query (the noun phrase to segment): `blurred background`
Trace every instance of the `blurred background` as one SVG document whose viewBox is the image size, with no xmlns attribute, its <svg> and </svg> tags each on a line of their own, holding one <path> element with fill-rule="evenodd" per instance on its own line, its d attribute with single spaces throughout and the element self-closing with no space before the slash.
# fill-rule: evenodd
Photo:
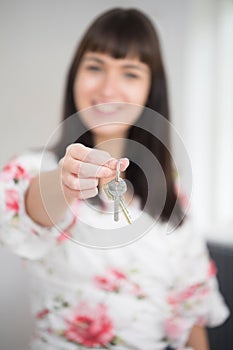
<svg viewBox="0 0 233 350">
<path fill-rule="evenodd" d="M 233 241 L 233 62 L 233 0 L 132 0 L 103 0 L 99 1 L 89 0 L 50 0 L 32 1 L 0 0 L 0 40 L 1 44 L 0 89 L 1 102 L 0 107 L 0 168 L 11 157 L 29 148 L 43 146 L 60 121 L 66 72 L 79 39 L 94 16 L 112 7 L 135 7 L 143 10 L 154 22 L 159 32 L 168 79 L 172 121 L 184 142 L 191 160 L 193 175 L 193 182 L 191 214 L 197 227 L 216 248 L 216 243 L 223 247 L 233 247 Z M 6 304 L 14 305 L 18 315 L 24 315 L 26 322 L 30 323 L 27 310 L 27 281 L 18 259 L 3 247 L 0 250 L 1 279 L 5 287 L 0 296 L 0 316 L 2 309 L 7 310 Z M 184 190 L 188 174 L 179 157 L 179 153 L 174 144 L 177 163 L 179 163 Z M 0 350 L 8 350 L 1 348 L 1 340 L 7 326 L 5 319 L 0 317 Z M 233 281 L 233 266 L 228 272 L 228 280 Z M 22 329 L 21 333 L 26 340 L 26 332 Z M 14 350 L 14 344 L 8 348 Z M 8 310 L 13 312 L 13 305 Z"/>
</svg>

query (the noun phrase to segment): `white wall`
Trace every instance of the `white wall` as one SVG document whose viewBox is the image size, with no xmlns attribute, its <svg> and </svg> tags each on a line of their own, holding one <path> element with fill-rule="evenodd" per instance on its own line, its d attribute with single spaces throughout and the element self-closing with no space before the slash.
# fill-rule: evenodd
<svg viewBox="0 0 233 350">
<path fill-rule="evenodd" d="M 190 2 L 189 10 L 187 14 L 189 19 L 187 29 L 188 37 L 184 54 L 184 65 L 183 70 L 185 77 L 183 83 L 183 91 L 182 120 L 183 130 L 182 134 L 191 159 L 193 172 L 193 183 L 192 214 L 197 226 L 213 239 L 233 243 L 233 111 L 233 30 L 233 2 L 229 0 L 206 0 L 202 1 Z"/>
</svg>

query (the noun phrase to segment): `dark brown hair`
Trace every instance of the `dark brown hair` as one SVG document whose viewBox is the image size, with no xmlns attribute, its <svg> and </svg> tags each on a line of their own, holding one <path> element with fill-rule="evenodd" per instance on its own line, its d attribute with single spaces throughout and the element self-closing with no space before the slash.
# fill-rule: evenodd
<svg viewBox="0 0 233 350">
<path fill-rule="evenodd" d="M 160 49 L 159 40 L 154 27 L 150 20 L 140 11 L 136 9 L 127 9 L 115 8 L 104 13 L 95 19 L 84 35 L 76 51 L 68 73 L 65 91 L 63 114 L 63 120 L 77 112 L 75 105 L 73 91 L 74 82 L 76 74 L 83 56 L 87 51 L 105 53 L 110 55 L 115 58 L 136 57 L 149 66 L 151 74 L 151 85 L 146 107 L 151 110 L 157 112 L 169 122 L 169 113 L 166 80 Z M 128 141 L 133 140 L 141 144 L 151 151 L 158 161 L 165 175 L 166 187 L 167 191 L 165 201 L 160 217 L 164 221 L 168 221 L 172 213 L 175 220 L 181 222 L 183 215 L 177 196 L 175 192 L 171 157 L 168 148 L 170 150 L 169 129 L 157 121 L 157 119 L 150 115 L 147 119 L 151 130 L 160 128 L 165 140 L 165 144 L 143 127 L 147 112 L 145 110 L 140 117 L 137 123 L 130 128 L 128 134 Z M 127 141 L 124 156 L 128 156 L 131 160 L 133 154 L 137 153 L 137 162 L 132 161 L 126 171 L 125 177 L 133 184 L 134 189 L 134 193 L 140 197 L 142 208 L 145 207 L 149 214 L 155 217 L 158 213 L 160 193 L 159 177 L 151 171 L 151 161 L 142 155 L 140 160 L 140 150 L 138 153 Z M 76 130 L 82 130 L 82 135 L 76 141 L 84 144 L 89 147 L 93 147 L 93 137 L 91 131 L 87 131 L 79 118 L 76 118 L 76 125 L 64 125 L 61 139 L 55 148 L 55 152 L 60 159 L 64 155 L 65 149 L 69 143 L 73 142 L 70 134 Z M 148 190 L 152 193 L 148 202 Z"/>
</svg>

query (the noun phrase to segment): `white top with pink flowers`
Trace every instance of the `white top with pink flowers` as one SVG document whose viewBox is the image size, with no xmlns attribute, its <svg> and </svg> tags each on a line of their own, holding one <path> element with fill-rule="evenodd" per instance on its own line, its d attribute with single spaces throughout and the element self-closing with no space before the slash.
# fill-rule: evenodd
<svg viewBox="0 0 233 350">
<path fill-rule="evenodd" d="M 171 234 L 166 234 L 165 224 L 160 223 L 148 224 L 152 219 L 148 216 L 142 227 L 137 220 L 142 214 L 138 201 L 132 202 L 129 206 L 130 213 L 137 224 L 132 226 L 125 223 L 121 217 L 115 232 L 113 218 L 109 213 L 110 203 L 106 201 L 104 208 L 99 208 L 85 201 L 80 201 L 75 204 L 60 224 L 49 229 L 41 226 L 32 221 L 25 211 L 24 204 L 24 195 L 32 178 L 41 171 L 54 169 L 57 165 L 56 158 L 50 152 L 44 153 L 42 166 L 42 152 L 28 152 L 10 161 L 3 169 L 0 176 L 0 241 L 23 259 L 31 279 L 32 312 L 36 320 L 36 325 L 31 344 L 32 350 L 76 350 L 89 348 L 123 350 L 129 349 L 148 350 L 163 350 L 168 346 L 177 349 L 184 349 L 191 329 L 195 324 L 213 326 L 221 324 L 227 317 L 229 312 L 219 292 L 215 276 L 216 272 L 214 263 L 209 257 L 205 244 L 199 235 L 193 232 L 188 220 Z M 145 235 L 138 234 L 143 226 Z M 127 237 L 128 227 L 134 227 Z M 124 234 L 120 235 L 122 226 Z"/>
</svg>

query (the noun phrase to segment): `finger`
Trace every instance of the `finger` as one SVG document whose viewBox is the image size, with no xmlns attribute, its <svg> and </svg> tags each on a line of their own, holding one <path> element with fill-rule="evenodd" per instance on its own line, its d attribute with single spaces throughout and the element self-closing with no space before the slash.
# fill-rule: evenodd
<svg viewBox="0 0 233 350">
<path fill-rule="evenodd" d="M 62 159 L 59 163 L 62 169 L 62 172 L 65 174 L 71 173 L 80 178 L 90 178 L 99 177 L 97 178 L 106 177 L 110 177 L 114 175 L 115 174 L 114 170 L 111 169 L 106 166 L 100 166 L 89 163 L 85 163 L 81 161 L 71 158 L 71 156 L 67 156 L 67 157 Z"/>
<path fill-rule="evenodd" d="M 98 193 L 98 188 L 94 188 L 96 189 L 90 189 L 82 191 L 79 191 L 79 197 L 77 198 L 82 199 L 89 199 L 87 198 L 95 197 Z"/>
<path fill-rule="evenodd" d="M 76 160 L 76 164 L 73 164 L 74 168 L 73 167 L 74 173 L 74 174 L 78 176 L 80 178 L 102 178 L 110 177 L 115 175 L 115 171 L 105 166 L 101 166 L 89 163 L 87 163 L 81 162 Z"/>
<path fill-rule="evenodd" d="M 120 163 L 120 171 L 125 171 L 129 165 L 130 163 L 129 159 L 127 158 L 121 158 Z"/>
<path fill-rule="evenodd" d="M 81 144 L 77 143 L 78 144 L 73 144 L 68 146 L 67 149 L 67 155 L 69 155 L 73 158 L 81 161 L 98 165 L 103 165 L 107 162 L 113 159 L 108 152 L 102 151 L 103 150 L 94 149 L 87 147 Z"/>
<path fill-rule="evenodd" d="M 129 159 L 127 158 L 121 158 L 120 161 L 120 171 L 125 171 L 129 165 Z M 112 169 L 115 170 L 117 169 L 117 165 L 118 161 L 117 159 L 112 159 L 110 160 L 104 165 L 107 166 Z"/>
<path fill-rule="evenodd" d="M 93 197 L 95 197 L 98 193 L 98 188 L 96 187 L 92 189 L 83 190 L 81 191 L 73 190 L 68 187 L 65 184 L 64 186 L 68 195 L 74 197 L 72 198 L 83 199 L 87 199 Z"/>
<path fill-rule="evenodd" d="M 70 174 L 69 174 L 63 178 L 63 184 L 64 184 L 69 188 L 73 190 L 83 190 L 92 189 L 98 186 L 98 179 L 94 178 L 83 179 L 81 178 L 77 178 L 77 176 Z"/>
</svg>

